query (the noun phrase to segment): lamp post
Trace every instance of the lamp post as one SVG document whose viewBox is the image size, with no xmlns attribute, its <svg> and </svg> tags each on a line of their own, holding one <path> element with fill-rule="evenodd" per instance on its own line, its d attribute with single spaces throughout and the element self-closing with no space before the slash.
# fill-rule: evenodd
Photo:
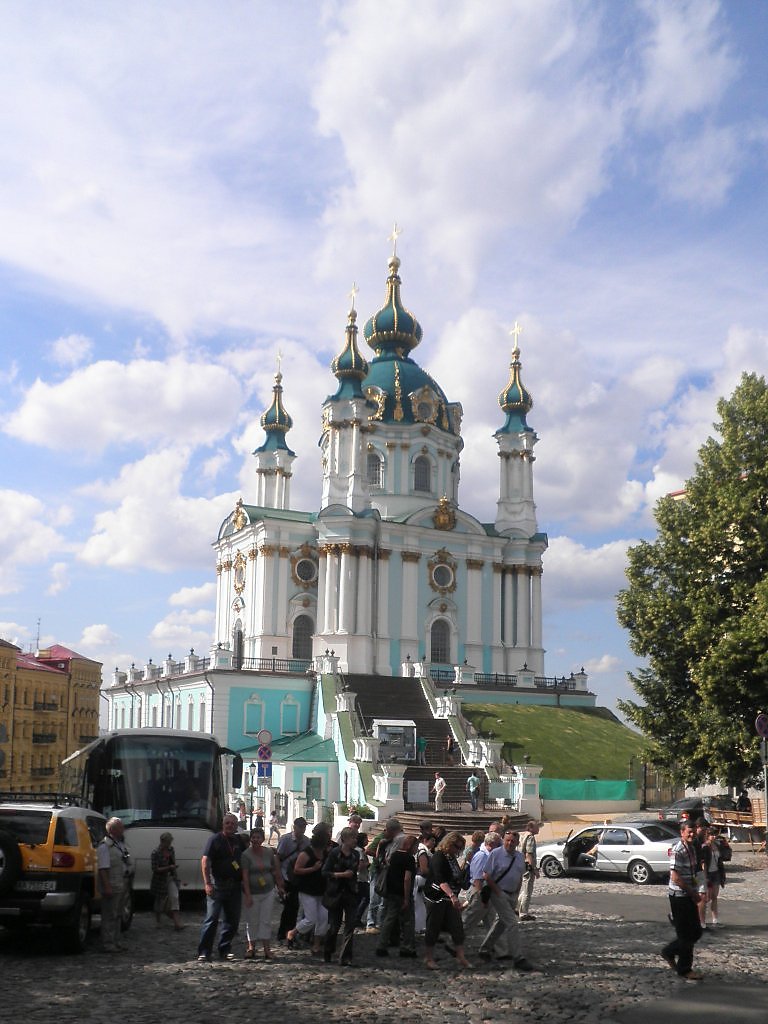
<svg viewBox="0 0 768 1024">
<path fill-rule="evenodd" d="M 256 763 L 252 761 L 249 765 L 250 776 L 249 795 L 250 793 L 249 826 L 251 830 L 253 827 L 253 819 L 254 805 L 253 798 L 255 787 L 255 780 L 257 769 Z"/>
</svg>

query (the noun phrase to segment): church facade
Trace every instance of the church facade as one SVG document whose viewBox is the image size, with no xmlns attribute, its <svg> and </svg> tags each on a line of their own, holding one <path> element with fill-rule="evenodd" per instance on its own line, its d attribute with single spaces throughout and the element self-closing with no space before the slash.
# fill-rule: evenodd
<svg viewBox="0 0 768 1024">
<path fill-rule="evenodd" d="M 462 409 L 412 357 L 423 329 L 401 300 L 400 260 L 394 255 L 389 259 L 385 304 L 365 322 L 362 335 L 372 354 L 369 363 L 360 351 L 356 309 L 350 309 L 341 351 L 331 365 L 337 387 L 321 406 L 323 486 L 318 509 L 307 512 L 291 508 L 290 485 L 295 457 L 286 440 L 293 422 L 284 405 L 282 377 L 276 374 L 271 405 L 261 418 L 266 440 L 255 452 L 255 502 L 240 502 L 222 525 L 216 542 L 217 602 L 215 643 L 233 652 L 234 667 L 273 657 L 308 661 L 333 649 L 343 672 L 400 675 L 403 665 L 423 660 L 435 667 L 467 664 L 481 674 L 512 674 L 527 670 L 544 677 L 541 576 L 547 537 L 538 530 L 533 493 L 533 451 L 538 437 L 526 421 L 533 402 L 521 379 L 520 353 L 516 338 L 507 382 L 499 397 L 499 494 L 493 522 L 482 523 L 459 507 Z"/>
</svg>

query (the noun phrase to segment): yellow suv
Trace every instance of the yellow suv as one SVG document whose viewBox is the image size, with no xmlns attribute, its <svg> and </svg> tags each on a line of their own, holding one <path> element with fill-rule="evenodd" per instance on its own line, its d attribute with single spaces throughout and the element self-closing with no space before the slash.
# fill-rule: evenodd
<svg viewBox="0 0 768 1024">
<path fill-rule="evenodd" d="M 97 846 L 105 833 L 106 820 L 104 816 L 88 808 L 50 803 L 26 803 L 0 802 L 0 925 L 11 927 L 34 923 L 52 925 L 66 950 L 78 952 L 84 949 L 90 927 L 92 913 L 98 910 Z"/>
</svg>

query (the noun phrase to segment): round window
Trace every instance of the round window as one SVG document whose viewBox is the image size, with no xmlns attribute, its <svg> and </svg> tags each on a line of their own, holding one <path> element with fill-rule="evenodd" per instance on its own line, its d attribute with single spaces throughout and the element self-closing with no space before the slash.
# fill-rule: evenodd
<svg viewBox="0 0 768 1024">
<path fill-rule="evenodd" d="M 453 570 L 447 565 L 443 564 L 438 564 L 433 568 L 432 577 L 435 584 L 440 588 L 448 588 L 452 585 L 454 578 Z"/>
<path fill-rule="evenodd" d="M 301 558 L 296 564 L 296 576 L 303 582 L 308 583 L 314 581 L 317 576 L 317 567 L 315 562 L 308 558 Z"/>
</svg>

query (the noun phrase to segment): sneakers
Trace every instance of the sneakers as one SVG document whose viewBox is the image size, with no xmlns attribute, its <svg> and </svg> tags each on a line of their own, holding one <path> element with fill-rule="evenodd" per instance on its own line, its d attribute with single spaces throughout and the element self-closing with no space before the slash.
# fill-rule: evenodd
<svg viewBox="0 0 768 1024">
<path fill-rule="evenodd" d="M 380 930 L 377 926 L 366 926 L 366 934 L 379 934 Z"/>
<path fill-rule="evenodd" d="M 660 956 L 671 969 L 676 970 L 676 962 L 675 958 L 671 955 L 667 954 L 664 951 L 660 952 Z"/>
<path fill-rule="evenodd" d="M 236 955 L 230 951 L 231 952 L 219 952 L 219 959 L 223 961 L 230 962 L 236 961 L 237 959 Z"/>
<path fill-rule="evenodd" d="M 212 957 L 208 954 L 200 954 L 197 958 L 197 963 L 208 963 L 212 962 Z"/>
<path fill-rule="evenodd" d="M 700 973 L 694 971 L 690 971 L 685 974 L 680 976 L 687 982 L 695 983 L 704 980 L 704 975 Z"/>
</svg>

